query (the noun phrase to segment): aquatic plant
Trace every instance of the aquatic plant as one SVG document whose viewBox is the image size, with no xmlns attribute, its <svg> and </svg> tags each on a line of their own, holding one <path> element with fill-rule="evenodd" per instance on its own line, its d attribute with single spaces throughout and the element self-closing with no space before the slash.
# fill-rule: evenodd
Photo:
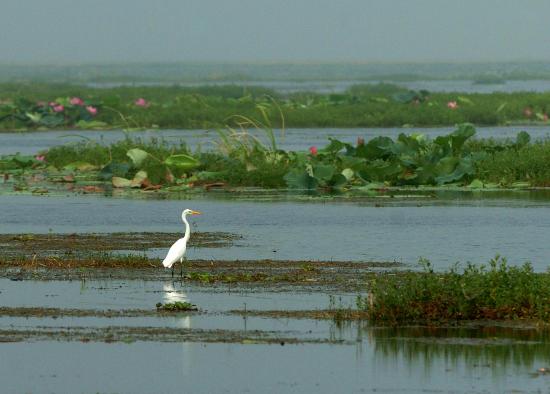
<svg viewBox="0 0 550 394">
<path fill-rule="evenodd" d="M 109 182 L 116 187 L 130 187 L 150 190 L 168 186 L 173 190 L 183 191 L 198 186 L 246 186 L 266 188 L 283 188 L 307 192 L 349 190 L 371 194 L 391 188 L 418 186 L 442 187 L 446 185 L 467 187 L 471 189 L 542 186 L 550 185 L 550 169 L 546 164 L 550 159 L 550 141 L 531 143 L 529 133 L 519 132 L 515 140 L 474 140 L 475 128 L 469 124 L 461 124 L 452 133 L 431 139 L 419 134 L 400 134 L 396 139 L 380 136 L 367 141 L 359 136 L 355 145 L 332 138 L 324 148 L 312 147 L 304 152 L 279 150 L 273 129 L 266 131 L 259 129 L 253 134 L 243 126 L 252 124 L 259 128 L 270 125 L 252 120 L 243 120 L 242 131 L 220 131 L 220 139 L 214 150 L 191 153 L 182 141 L 178 147 L 160 139 L 143 140 L 129 137 L 109 145 L 84 138 L 80 142 L 57 146 L 33 156 L 12 155 L 0 157 L 0 171 L 10 172 L 30 169 L 49 173 L 60 182 L 75 182 L 74 174 L 83 174 L 85 179 Z M 268 138 L 260 139 L 261 133 Z"/>
<path fill-rule="evenodd" d="M 98 112 L 98 104 L 86 102 L 78 97 L 59 97 L 48 103 L 44 101 L 33 101 L 26 98 L 17 97 L 11 100 L 3 101 L 0 105 L 0 124 L 4 123 L 31 128 L 37 127 L 46 128 L 69 127 L 78 125 L 83 126 L 87 125 Z"/>
<path fill-rule="evenodd" d="M 532 186 L 550 186 L 550 154 L 550 141 L 546 140 L 533 143 L 528 142 L 529 138 L 526 132 L 522 141 L 519 135 L 517 142 L 503 145 L 501 144 L 492 144 L 487 147 L 487 154 L 475 164 L 476 168 L 476 178 L 482 179 L 486 182 L 509 186 L 522 182 Z"/>
<path fill-rule="evenodd" d="M 196 306 L 188 302 L 184 302 L 176 301 L 172 303 L 161 304 L 160 302 L 156 304 L 157 311 L 171 312 L 192 311 L 197 311 L 198 309 Z"/>
<path fill-rule="evenodd" d="M 330 144 L 315 154 L 305 155 L 295 155 L 296 166 L 285 176 L 288 186 L 296 189 L 338 188 L 355 181 L 359 184 L 385 182 L 390 185 L 417 185 L 434 184 L 439 185 L 460 181 L 472 176 L 475 172 L 474 163 L 480 156 L 464 149 L 465 142 L 475 134 L 475 128 L 469 124 L 462 124 L 451 134 L 430 140 L 420 135 L 410 135 L 400 134 L 395 141 L 388 137 L 376 137 L 365 143 L 361 140 L 354 146 L 332 138 Z"/>
<path fill-rule="evenodd" d="M 139 87 L 123 87 L 96 89 L 79 86 L 46 84 L 0 84 L 0 130 L 75 128 L 87 129 L 198 128 L 224 128 L 235 113 L 249 119 L 255 117 L 260 106 L 273 121 L 270 127 L 385 127 L 453 125 L 467 122 L 479 125 L 490 125 L 516 123 L 547 123 L 550 109 L 550 93 L 529 93 L 525 92 L 481 94 L 436 93 L 424 91 L 417 92 L 386 84 L 353 86 L 346 92 L 335 94 L 319 94 L 304 92 L 282 95 L 262 87 L 224 86 L 208 86 L 186 87 L 169 86 Z M 284 113 L 284 119 L 278 116 L 280 112 Z"/>
<path fill-rule="evenodd" d="M 448 271 L 436 272 L 428 260 L 420 260 L 422 271 L 401 272 L 394 275 L 379 275 L 369 283 L 369 296 L 358 298 L 358 307 L 366 311 L 368 319 L 374 322 L 393 324 L 410 323 L 419 323 L 436 324 L 456 321 L 488 319 L 493 320 L 528 319 L 550 322 L 550 272 L 536 273 L 528 262 L 521 266 L 510 266 L 505 259 L 497 256 L 486 265 L 467 264 L 462 270 L 457 264 Z"/>
</svg>

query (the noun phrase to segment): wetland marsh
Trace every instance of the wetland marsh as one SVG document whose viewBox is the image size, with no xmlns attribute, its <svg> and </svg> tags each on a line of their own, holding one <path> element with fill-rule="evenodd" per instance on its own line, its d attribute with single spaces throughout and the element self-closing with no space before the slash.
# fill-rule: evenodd
<svg viewBox="0 0 550 394">
<path fill-rule="evenodd" d="M 29 391 L 38 385 L 54 392 L 84 391 L 141 392 L 177 390 L 183 386 L 195 392 L 246 391 L 278 392 L 288 390 L 304 392 L 422 391 L 428 381 L 434 390 L 461 392 L 513 389 L 520 392 L 535 392 L 548 386 L 547 327 L 536 320 L 475 321 L 391 326 L 370 322 L 357 297 L 366 297 L 372 279 L 415 274 L 419 257 L 429 259 L 437 273 L 446 271 L 456 262 L 482 264 L 501 253 L 513 268 L 530 260 L 535 275 L 546 275 L 550 195 L 545 188 L 495 188 L 469 189 L 462 186 L 403 188 L 375 193 L 309 193 L 277 189 L 235 188 L 184 190 L 122 190 L 81 179 L 53 184 L 45 194 L 15 188 L 17 173 L 0 186 L 0 299 L 1 378 L 7 391 Z M 186 206 L 204 212 L 191 222 L 192 235 L 182 278 L 161 268 L 160 261 L 169 246 L 184 231 L 179 216 Z M 61 132 L 38 132 L 26 148 L 27 134 L 0 134 L 0 146 L 7 152 L 15 148 L 43 150 L 59 144 Z M 289 131 L 284 149 L 304 150 L 309 142 L 309 131 Z M 197 306 L 197 311 L 163 311 L 156 304 L 188 303 Z M 516 135 L 517 129 L 481 129 L 481 136 Z M 530 129 L 533 140 L 545 140 L 546 128 Z M 345 131 L 337 136 L 352 143 L 357 137 L 356 131 Z M 80 183 L 100 188 L 85 194 L 77 191 Z M 91 379 L 89 370 L 106 377 L 100 383 Z M 446 136 L 450 129 L 434 129 L 426 132 Z M 104 135 L 108 140 L 124 137 L 116 133 Z M 206 371 L 215 372 L 218 379 L 206 379 Z M 127 359 L 136 360 L 131 369 L 124 366 Z M 100 132 L 90 132 L 90 138 L 100 140 Z M 77 354 L 86 364 L 71 362 Z M 278 374 L 267 373 L 277 364 Z M 253 367 L 258 374 L 245 373 Z"/>
</svg>

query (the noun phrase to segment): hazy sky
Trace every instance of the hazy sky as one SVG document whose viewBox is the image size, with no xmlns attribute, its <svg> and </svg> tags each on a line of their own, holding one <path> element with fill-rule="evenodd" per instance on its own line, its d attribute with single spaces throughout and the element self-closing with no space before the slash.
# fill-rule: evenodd
<svg viewBox="0 0 550 394">
<path fill-rule="evenodd" d="M 85 0 L 2 0 L 0 16 L 0 63 L 103 63 L 108 62 L 229 61 L 234 62 L 315 61 L 467 61 L 550 60 L 550 0 Z"/>
</svg>

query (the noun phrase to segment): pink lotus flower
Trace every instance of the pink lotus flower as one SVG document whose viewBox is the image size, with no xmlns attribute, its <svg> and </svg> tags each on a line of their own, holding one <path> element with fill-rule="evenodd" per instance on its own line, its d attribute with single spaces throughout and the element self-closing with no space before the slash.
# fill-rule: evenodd
<svg viewBox="0 0 550 394">
<path fill-rule="evenodd" d="M 447 103 L 447 107 L 450 109 L 454 110 L 458 108 L 458 105 L 456 101 L 450 101 Z"/>
<path fill-rule="evenodd" d="M 51 101 L 53 102 L 49 102 L 49 106 L 53 107 L 58 105 L 58 103 Z"/>
<path fill-rule="evenodd" d="M 150 103 L 143 98 L 139 98 L 133 103 L 137 106 L 146 108 L 149 107 Z"/>
<path fill-rule="evenodd" d="M 529 118 L 530 117 L 533 115 L 533 110 L 532 112 L 531 108 L 528 107 L 524 109 L 523 114 L 527 117 Z"/>
<path fill-rule="evenodd" d="M 547 122 L 549 118 L 548 114 L 544 113 L 543 116 L 543 121 Z"/>
<path fill-rule="evenodd" d="M 309 153 L 310 151 L 311 155 L 316 156 L 318 152 L 318 151 L 317 147 L 313 146 L 309 148 Z"/>
<path fill-rule="evenodd" d="M 57 105 L 53 106 L 53 111 L 57 113 L 62 112 L 63 112 L 65 108 L 63 107 L 65 106 L 58 104 L 60 105 Z"/>
<path fill-rule="evenodd" d="M 98 111 L 96 107 L 90 106 L 86 106 L 86 108 L 87 112 L 93 116 L 95 116 L 96 115 Z"/>
<path fill-rule="evenodd" d="M 84 105 L 84 101 L 81 98 L 77 97 L 72 97 L 70 100 L 70 104 L 73 105 L 78 106 L 82 106 Z"/>
<path fill-rule="evenodd" d="M 365 143 L 365 142 L 364 138 L 360 137 L 358 137 L 357 140 L 357 146 L 364 145 Z"/>
<path fill-rule="evenodd" d="M 39 155 L 35 156 L 35 159 L 39 161 L 44 162 L 46 157 L 44 156 L 46 155 Z"/>
</svg>

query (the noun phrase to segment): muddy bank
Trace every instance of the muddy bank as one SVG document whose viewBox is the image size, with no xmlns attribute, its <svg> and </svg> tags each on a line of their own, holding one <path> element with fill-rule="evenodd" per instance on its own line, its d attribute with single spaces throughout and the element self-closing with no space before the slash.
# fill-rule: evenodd
<svg viewBox="0 0 550 394">
<path fill-rule="evenodd" d="M 303 344 L 307 343 L 316 344 L 326 343 L 345 344 L 344 340 L 321 338 L 302 338 L 294 332 L 250 330 L 199 329 L 160 327 L 132 327 L 110 326 L 98 328 L 78 327 L 38 327 L 34 329 L 0 329 L 0 342 L 57 341 L 102 342 L 110 343 L 119 342 L 130 343 L 140 341 L 163 342 L 186 342 L 260 344 L 272 344 L 276 345 L 295 344 Z"/>
<path fill-rule="evenodd" d="M 491 332 L 515 330 L 520 334 L 525 330 L 543 330 L 547 333 L 549 325 L 533 320 L 492 320 L 464 321 L 433 326 L 419 325 L 405 325 L 398 327 L 393 327 L 385 325 L 379 325 L 367 324 L 367 317 L 366 312 L 349 307 L 302 310 L 257 310 L 235 309 L 224 312 L 213 313 L 201 310 L 197 311 L 167 311 L 156 309 L 109 309 L 103 310 L 91 309 L 37 307 L 0 307 L 0 317 L 47 318 L 87 317 L 110 318 L 114 319 L 119 318 L 145 317 L 168 318 L 187 316 L 208 315 L 226 316 L 235 315 L 245 317 L 258 317 L 270 319 L 293 319 L 326 320 L 349 322 L 356 321 L 365 323 L 364 328 L 389 330 L 402 337 L 406 333 L 405 337 L 417 338 L 426 338 L 429 333 L 433 334 L 447 330 L 455 330 L 460 329 L 490 334 Z M 440 339 L 446 341 L 450 338 L 444 337 Z"/>
<path fill-rule="evenodd" d="M 121 232 L 119 233 L 84 233 L 60 234 L 56 233 L 48 234 L 0 234 L 0 247 L 3 256 L 50 256 L 81 255 L 94 252 L 127 251 L 144 251 L 157 248 L 168 248 L 178 239 L 183 237 L 183 233 L 145 232 Z M 236 241 L 242 239 L 241 235 L 224 232 L 194 232 L 189 242 L 189 247 L 212 248 L 232 247 Z"/>
<path fill-rule="evenodd" d="M 0 316 L 10 317 L 41 318 L 85 317 L 117 318 L 140 317 L 150 316 L 157 317 L 162 317 L 187 316 L 191 314 L 196 314 L 201 312 L 191 311 L 167 311 L 156 309 L 124 309 L 116 310 L 112 309 L 102 310 L 87 309 L 65 308 L 29 307 L 0 307 Z"/>
<path fill-rule="evenodd" d="M 250 260 L 225 261 L 215 260 L 188 260 L 184 264 L 181 278 L 179 265 L 175 268 L 174 277 L 171 270 L 162 268 L 159 259 L 149 259 L 143 256 L 120 256 L 107 255 L 84 258 L 56 257 L 24 257 L 14 258 L 0 257 L 0 277 L 8 278 L 14 281 L 25 280 L 86 280 L 109 279 L 138 280 L 168 280 L 189 282 L 208 287 L 223 286 L 227 288 L 243 286 L 250 288 L 281 290 L 286 287 L 300 287 L 312 290 L 336 290 L 357 291 L 363 289 L 368 280 L 378 273 L 388 270 L 403 269 L 404 265 L 393 262 L 308 261 Z"/>
<path fill-rule="evenodd" d="M 260 317 L 278 319 L 299 319 L 322 320 L 347 321 L 361 321 L 366 320 L 367 314 L 363 311 L 356 310 L 349 308 L 339 308 L 335 309 L 303 310 L 232 310 L 228 312 L 231 314 L 236 314 L 245 317 Z"/>
</svg>

